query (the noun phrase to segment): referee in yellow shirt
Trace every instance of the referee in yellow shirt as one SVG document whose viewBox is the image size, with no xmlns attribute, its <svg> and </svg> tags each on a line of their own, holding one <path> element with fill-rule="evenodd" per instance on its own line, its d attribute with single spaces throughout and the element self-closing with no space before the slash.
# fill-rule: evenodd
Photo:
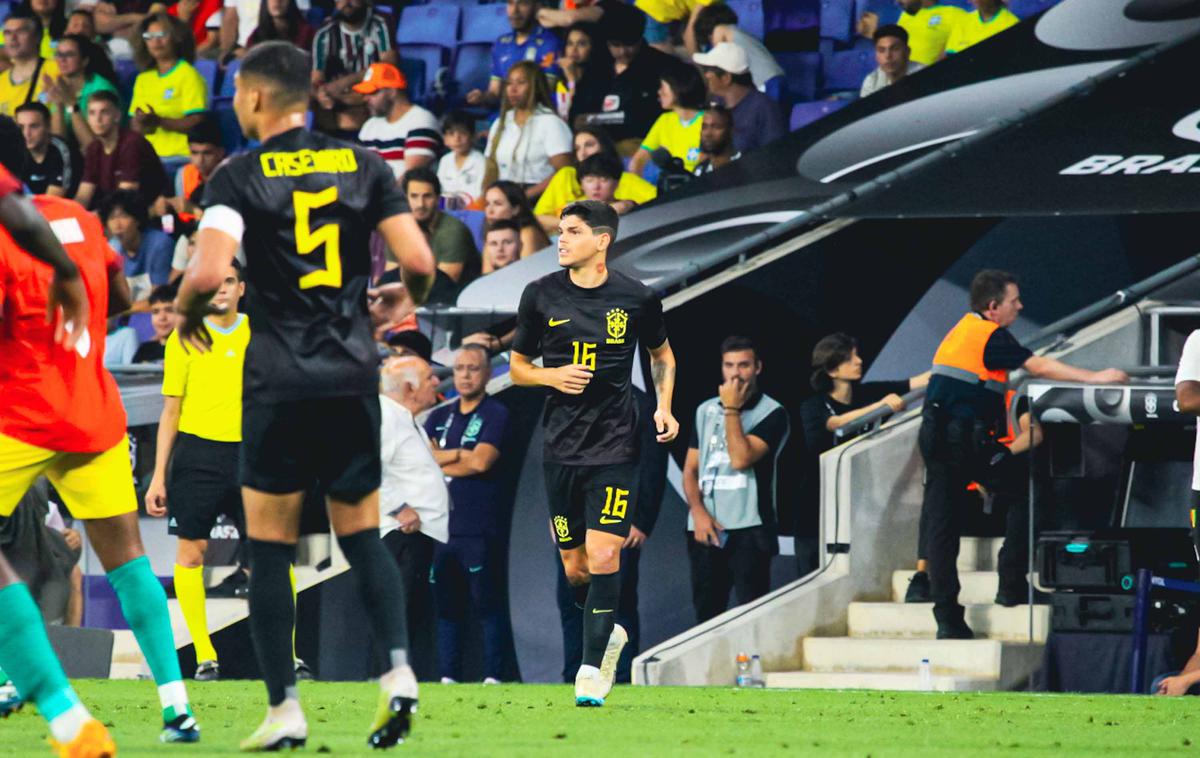
<svg viewBox="0 0 1200 758">
<path fill-rule="evenodd" d="M 164 405 L 159 424 L 155 470 L 145 501 L 149 515 L 159 517 L 169 513 L 169 532 L 178 536 L 174 581 L 177 597 L 195 648 L 197 664 L 195 679 L 203 681 L 219 678 L 218 658 L 207 629 L 203 567 L 210 532 L 221 514 L 231 517 L 242 532 L 244 521 L 238 472 L 241 425 L 243 363 L 251 334 L 248 317 L 238 312 L 238 302 L 245 289 L 239 264 L 233 261 L 212 303 L 225 312 L 205 319 L 214 343 L 210 352 L 184 351 L 176 332 L 169 336 L 165 348 L 163 387 Z"/>
</svg>

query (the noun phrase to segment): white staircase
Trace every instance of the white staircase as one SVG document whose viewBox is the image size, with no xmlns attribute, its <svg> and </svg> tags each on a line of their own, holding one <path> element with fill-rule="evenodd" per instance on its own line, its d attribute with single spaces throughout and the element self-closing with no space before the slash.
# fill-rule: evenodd
<svg viewBox="0 0 1200 758">
<path fill-rule="evenodd" d="M 1000 538 L 963 538 L 958 562 L 961 587 L 960 601 L 966 608 L 966 621 L 976 633 L 975 640 L 937 640 L 931 604 L 904 604 L 903 599 L 913 570 L 897 570 L 892 577 L 892 602 L 853 602 L 848 606 L 847 637 L 807 637 L 802 641 L 803 671 L 767 673 L 767 687 L 792 688 L 917 690 L 921 687 L 917 671 L 921 659 L 929 658 L 933 675 L 933 689 L 941 691 L 1005 690 L 1023 686 L 1039 667 L 1050 620 L 1049 606 L 1035 606 L 1031 621 L 1028 605 L 1006 608 L 993 603 L 997 589 L 996 558 L 1001 542 Z"/>
</svg>

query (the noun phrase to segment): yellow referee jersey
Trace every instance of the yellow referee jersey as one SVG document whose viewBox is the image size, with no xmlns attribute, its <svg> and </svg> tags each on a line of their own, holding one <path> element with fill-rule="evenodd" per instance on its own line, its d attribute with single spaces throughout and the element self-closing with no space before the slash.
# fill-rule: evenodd
<svg viewBox="0 0 1200 758">
<path fill-rule="evenodd" d="M 177 334 L 173 332 L 166 342 L 162 395 L 182 398 L 178 431 L 214 441 L 240 443 L 243 375 L 243 366 L 250 335 L 249 319 L 245 314 L 239 314 L 235 325 L 225 331 L 209 319 L 205 321 L 213 340 L 210 352 L 184 351 Z"/>
</svg>

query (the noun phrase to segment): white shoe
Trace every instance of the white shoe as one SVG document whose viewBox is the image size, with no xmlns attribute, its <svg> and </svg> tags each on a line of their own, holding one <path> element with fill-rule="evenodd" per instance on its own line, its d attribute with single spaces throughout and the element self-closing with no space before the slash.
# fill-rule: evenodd
<svg viewBox="0 0 1200 758">
<path fill-rule="evenodd" d="M 494 677 L 485 677 L 482 683 L 484 685 L 498 685 L 502 683 L 501 680 Z"/>
<path fill-rule="evenodd" d="M 379 701 L 376 714 L 368 740 L 370 746 L 377 749 L 387 748 L 403 743 L 411 729 L 413 718 L 418 708 L 418 685 L 415 675 L 410 667 L 406 665 L 392 670 L 381 678 Z"/>
<path fill-rule="evenodd" d="M 268 712 L 267 717 L 254 733 L 240 743 L 240 750 L 249 752 L 276 751 L 283 749 L 301 748 L 305 746 L 307 737 L 307 724 L 298 703 L 294 703 L 294 707 L 279 709 L 274 713 Z"/>
<path fill-rule="evenodd" d="M 577 674 L 575 682 L 576 707 L 598 707 L 603 706 L 606 692 L 599 670 L 592 666 L 581 666 Z"/>
<path fill-rule="evenodd" d="M 614 625 L 604 653 L 599 671 L 601 682 L 603 686 L 602 695 L 606 699 L 614 686 L 617 667 L 621 653 L 628 640 L 627 631 L 619 624 Z"/>
<path fill-rule="evenodd" d="M 458 684 L 457 680 L 450 677 L 441 677 L 440 682 L 443 685 L 449 685 Z"/>
</svg>

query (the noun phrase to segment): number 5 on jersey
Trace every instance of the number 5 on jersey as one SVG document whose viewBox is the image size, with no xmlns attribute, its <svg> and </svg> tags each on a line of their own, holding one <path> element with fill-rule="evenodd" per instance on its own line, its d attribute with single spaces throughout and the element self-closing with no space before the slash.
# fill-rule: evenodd
<svg viewBox="0 0 1200 758">
<path fill-rule="evenodd" d="M 584 365 L 590 371 L 596 371 L 596 351 L 597 343 L 593 343 L 574 341 L 572 343 L 574 350 L 572 363 Z"/>
<path fill-rule="evenodd" d="M 310 223 L 310 211 L 335 203 L 338 197 L 337 185 L 318 192 L 293 191 L 293 200 L 295 219 L 294 235 L 298 254 L 309 255 L 324 245 L 325 251 L 325 267 L 302 275 L 299 280 L 300 290 L 321 286 L 340 288 L 342 284 L 342 276 L 340 256 L 340 227 L 335 223 L 329 223 L 312 230 Z"/>
</svg>

